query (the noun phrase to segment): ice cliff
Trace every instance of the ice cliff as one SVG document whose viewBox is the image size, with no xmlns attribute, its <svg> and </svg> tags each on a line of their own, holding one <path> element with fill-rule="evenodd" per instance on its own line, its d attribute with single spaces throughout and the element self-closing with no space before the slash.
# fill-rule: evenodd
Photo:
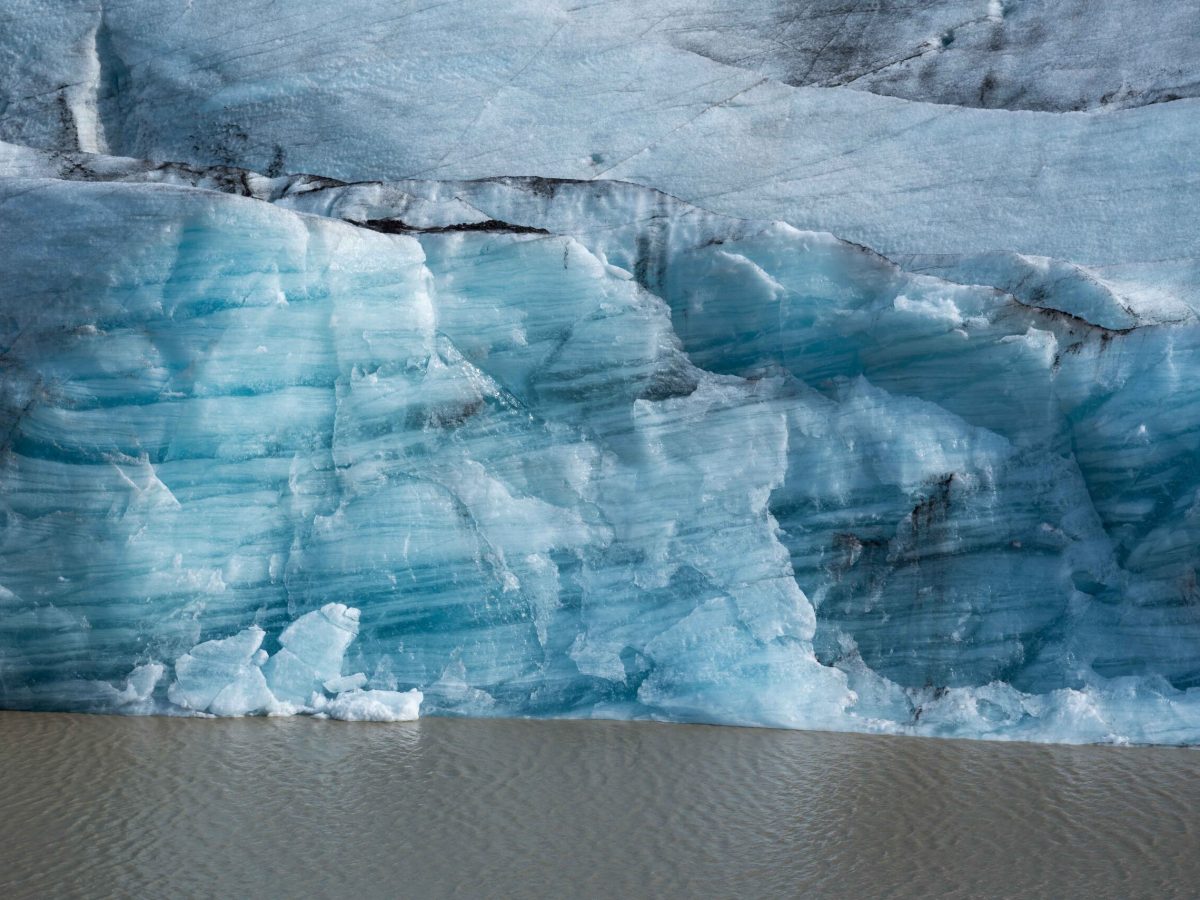
<svg viewBox="0 0 1200 900">
<path fill-rule="evenodd" d="M 19 0 L 0 46 L 0 548 L 0 706 L 223 715 L 300 712 L 361 720 L 440 714 L 619 717 L 1062 741 L 1200 742 L 1200 347 L 1197 11 L 1181 0 L 1157 17 L 1131 16 L 1126 4 L 939 1 L 904 7 L 771 2 L 500 4 L 343 4 L 108 3 Z"/>
</svg>

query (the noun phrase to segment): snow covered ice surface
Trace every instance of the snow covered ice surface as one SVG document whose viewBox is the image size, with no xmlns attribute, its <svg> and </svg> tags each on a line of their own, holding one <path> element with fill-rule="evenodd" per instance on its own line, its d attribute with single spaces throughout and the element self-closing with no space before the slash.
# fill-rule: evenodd
<svg viewBox="0 0 1200 900">
<path fill-rule="evenodd" d="M 1200 39 L 1194 2 L 1175 0 L 1150 17 L 1122 1 L 954 0 L 851 6 L 823 0 L 552 2 L 450 3 L 216 3 L 17 0 L 0 15 L 0 441 L 0 706 L 213 715 L 300 713 L 377 721 L 431 714 L 623 717 L 1049 741 L 1200 743 L 1200 169 Z"/>
</svg>

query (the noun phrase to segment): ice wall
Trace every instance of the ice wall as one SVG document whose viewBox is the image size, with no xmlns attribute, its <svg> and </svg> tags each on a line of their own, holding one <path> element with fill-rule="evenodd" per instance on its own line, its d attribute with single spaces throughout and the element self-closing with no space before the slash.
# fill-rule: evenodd
<svg viewBox="0 0 1200 900">
<path fill-rule="evenodd" d="M 1197 330 L 1189 317 L 1116 329 L 1087 322 L 1100 299 L 1063 292 L 1041 307 L 996 290 L 906 274 L 880 257 L 827 236 L 708 215 L 639 188 L 490 182 L 445 199 L 437 185 L 349 185 L 257 178 L 221 180 L 118 160 L 86 157 L 86 181 L 44 177 L 62 160 L 12 150 L 5 227 L 31 238 L 3 262 L 5 282 L 34 288 L 6 318 L 5 690 L 8 704 L 235 712 L 335 711 L 362 695 L 421 689 L 426 711 L 480 714 L 613 715 L 818 727 L 1047 736 L 1064 703 L 1085 708 L 1057 738 L 1178 740 L 1190 727 L 1198 623 L 1186 587 L 1193 562 L 1190 506 L 1138 503 L 1148 465 L 1177 493 L 1194 496 L 1194 390 L 1163 364 L 1193 354 Z M 305 637 L 306 626 L 340 596 L 364 613 L 332 638 Z M 1154 701 L 1178 710 L 1184 724 L 1141 721 L 1136 710 Z M 120 688 L 133 666 L 159 666 L 159 686 Z M 1119 464 L 1129 433 L 1142 438 L 1136 473 Z M 349 660 L 364 675 L 342 679 L 342 657 L 360 630 Z M 1148 699 L 1112 709 L 1118 687 Z M 262 200 L 219 190 L 256 183 Z M 648 206 L 664 213 L 652 228 L 636 224 Z M 553 233 L 572 223 L 589 244 Z M 1156 411 L 1139 399 L 1150 389 L 1164 401 Z"/>
<path fill-rule="evenodd" d="M 7 11 L 0 99 L 0 472 L 0 706 L 223 715 L 291 713 L 383 719 L 439 714 L 631 717 L 985 737 L 1193 743 L 1200 739 L 1200 526 L 1197 219 L 1195 57 L 1185 2 L 1139 17 L 1120 4 L 943 2 L 834 13 L 830 4 L 488 4 L 468 28 L 455 4 L 294 4 L 281 16 L 258 4 L 46 4 L 24 0 Z"/>
</svg>

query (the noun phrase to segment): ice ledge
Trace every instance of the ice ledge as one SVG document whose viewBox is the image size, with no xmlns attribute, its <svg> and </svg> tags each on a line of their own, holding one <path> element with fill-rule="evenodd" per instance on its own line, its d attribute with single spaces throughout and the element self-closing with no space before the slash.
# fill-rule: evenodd
<svg viewBox="0 0 1200 900">
<path fill-rule="evenodd" d="M 43 150 L 0 141 L 0 177 L 47 178 L 69 181 L 155 184 L 226 193 L 263 201 L 299 213 L 335 219 L 380 233 L 413 236 L 471 233 L 572 237 L 658 295 L 669 254 L 742 238 L 766 228 L 789 228 L 814 240 L 837 243 L 906 272 L 929 275 L 950 283 L 992 287 L 1039 315 L 1071 317 L 1077 325 L 1115 335 L 1146 326 L 1195 323 L 1200 299 L 1192 284 L 1151 267 L 1116 278 L 1105 277 L 1098 269 L 1063 259 L 1012 252 L 883 255 L 875 248 L 831 234 L 795 229 L 785 223 L 744 219 L 711 211 L 654 188 L 626 181 L 504 176 L 467 180 L 344 181 L 312 173 L 269 175 L 229 166 L 199 166 L 178 162 L 159 162 L 93 153 Z"/>
</svg>

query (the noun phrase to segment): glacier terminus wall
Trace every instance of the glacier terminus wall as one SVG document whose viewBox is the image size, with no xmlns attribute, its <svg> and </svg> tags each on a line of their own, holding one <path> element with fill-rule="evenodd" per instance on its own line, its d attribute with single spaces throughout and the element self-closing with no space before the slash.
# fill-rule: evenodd
<svg viewBox="0 0 1200 900">
<path fill-rule="evenodd" d="M 0 703 L 5 708 L 195 715 L 294 714 L 381 720 L 447 715 L 628 718 L 1004 739 L 1190 744 L 1200 742 L 1200 325 L 1199 11 L 1179 0 L 1152 18 L 1119 1 L 964 0 L 863 4 L 802 0 L 580 3 L 343 3 L 164 3 L 20 0 L 0 14 Z"/>
</svg>

